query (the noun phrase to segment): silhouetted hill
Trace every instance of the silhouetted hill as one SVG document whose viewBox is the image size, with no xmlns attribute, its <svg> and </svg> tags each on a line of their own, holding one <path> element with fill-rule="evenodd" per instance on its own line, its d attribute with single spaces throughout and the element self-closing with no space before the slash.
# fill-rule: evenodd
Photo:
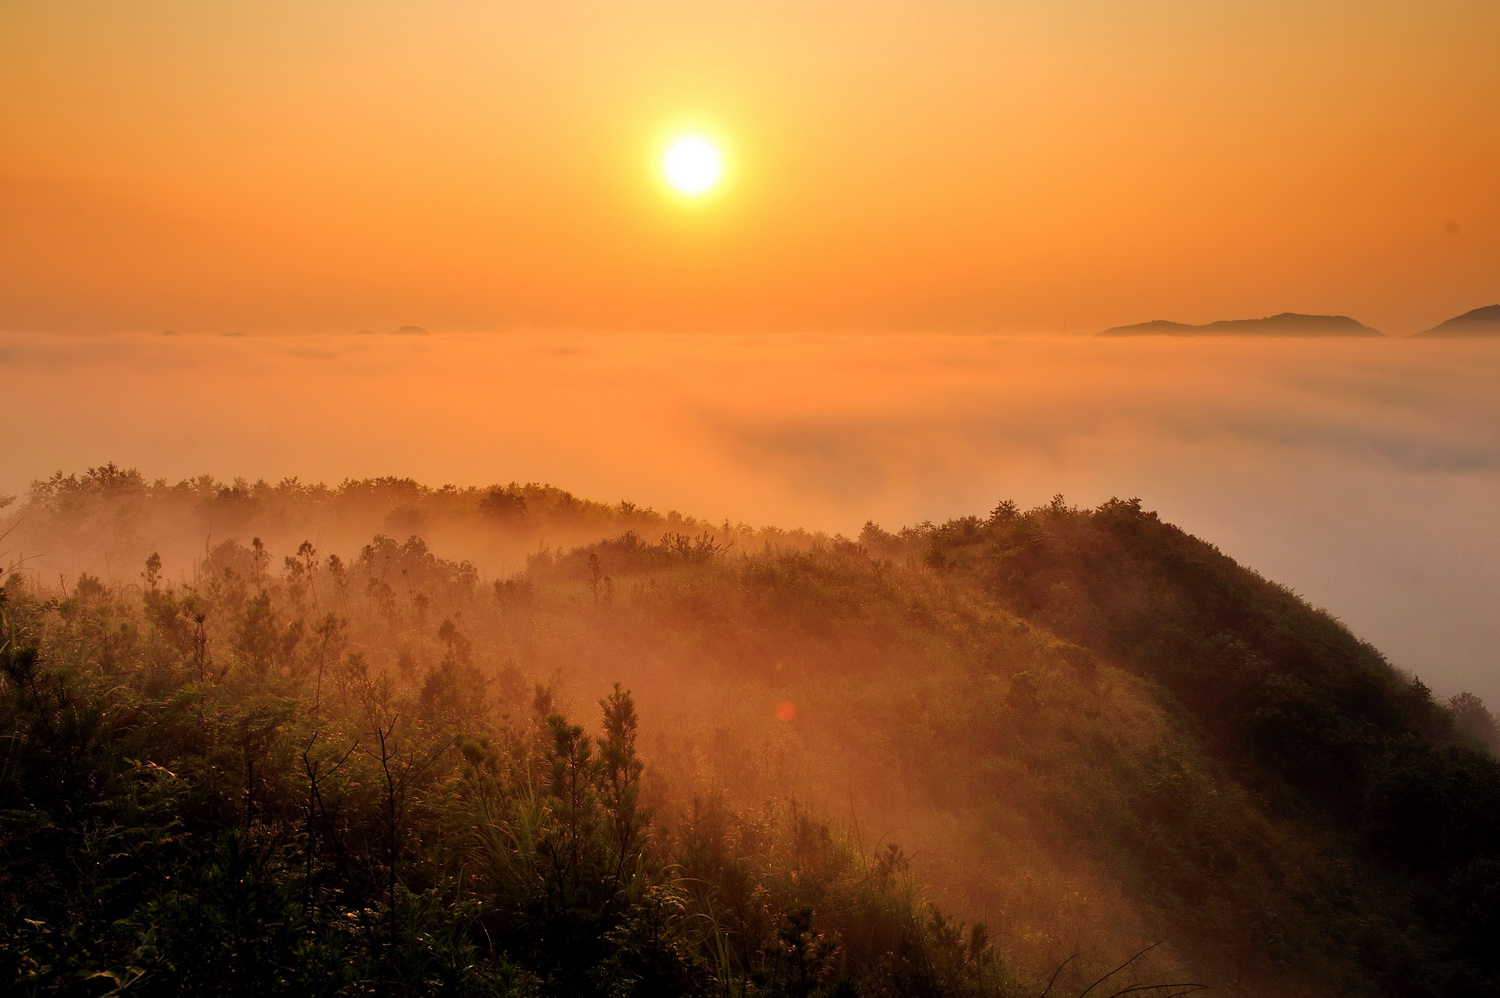
<svg viewBox="0 0 1500 998">
<path fill-rule="evenodd" d="M 1477 308 L 1448 320 L 1432 328 L 1414 335 L 1421 337 L 1481 337 L 1500 336 L 1500 304 Z"/>
<path fill-rule="evenodd" d="M 1167 335 L 1172 336 L 1253 336 L 1308 337 L 1343 336 L 1376 337 L 1384 334 L 1349 317 L 1338 315 L 1308 315 L 1289 312 L 1258 319 L 1221 320 L 1199 326 L 1163 320 L 1113 327 L 1097 334 L 1103 336 Z"/>
<path fill-rule="evenodd" d="M 7 568 L 0 599 L 0 991 L 77 994 L 77 981 L 129 981 L 139 993 L 352 993 L 548 995 L 999 996 L 1216 992 L 1241 998 L 1500 995 L 1500 777 L 1493 717 L 1472 695 L 1442 703 L 1330 616 L 1128 500 L 1080 510 L 1063 501 L 887 531 L 868 523 L 857 540 L 729 525 L 582 500 L 545 485 L 431 489 L 396 477 L 328 486 L 194 480 L 172 485 L 112 466 L 39 482 L 0 527 L 31 550 L 101 551 L 99 572 Z M 333 521 L 413 530 L 327 551 Z M 148 547 L 176 530 L 191 561 L 166 564 Z M 492 574 L 465 554 L 507 559 L 513 544 L 525 553 Z"/>
</svg>

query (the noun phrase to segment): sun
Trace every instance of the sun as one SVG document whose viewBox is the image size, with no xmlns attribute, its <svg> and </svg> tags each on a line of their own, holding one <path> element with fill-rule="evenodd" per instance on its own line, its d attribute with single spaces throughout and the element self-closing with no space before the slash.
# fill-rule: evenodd
<svg viewBox="0 0 1500 998">
<path fill-rule="evenodd" d="M 708 194 L 718 186 L 723 175 L 724 165 L 719 148 L 710 140 L 699 133 L 680 135 L 669 143 L 661 161 L 662 172 L 669 186 L 682 195 L 695 198 Z"/>
</svg>

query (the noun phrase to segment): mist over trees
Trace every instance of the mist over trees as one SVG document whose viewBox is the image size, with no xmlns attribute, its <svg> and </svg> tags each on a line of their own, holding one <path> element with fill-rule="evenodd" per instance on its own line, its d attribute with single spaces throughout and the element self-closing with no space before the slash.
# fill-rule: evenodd
<svg viewBox="0 0 1500 998">
<path fill-rule="evenodd" d="M 411 993 L 545 995 L 1181 995 L 1205 986 L 1238 995 L 1497 995 L 1500 781 L 1494 717 L 1472 693 L 1441 701 L 1329 616 L 1127 499 L 1079 510 L 1064 501 L 888 531 L 870 522 L 857 539 L 702 522 L 532 485 L 433 489 L 403 478 L 314 485 L 197 479 L 170 485 L 112 465 L 41 481 L 4 511 L 0 731 L 0 981 L 18 993 Z"/>
</svg>

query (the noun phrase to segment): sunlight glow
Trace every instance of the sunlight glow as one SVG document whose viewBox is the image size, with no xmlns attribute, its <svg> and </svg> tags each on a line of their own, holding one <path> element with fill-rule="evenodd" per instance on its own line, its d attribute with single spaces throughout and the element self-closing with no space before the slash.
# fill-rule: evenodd
<svg viewBox="0 0 1500 998">
<path fill-rule="evenodd" d="M 692 197 L 704 195 L 716 187 L 723 173 L 723 160 L 717 147 L 710 140 L 699 134 L 688 134 L 675 139 L 668 147 L 662 161 L 662 169 L 668 184 L 679 193 Z"/>
</svg>

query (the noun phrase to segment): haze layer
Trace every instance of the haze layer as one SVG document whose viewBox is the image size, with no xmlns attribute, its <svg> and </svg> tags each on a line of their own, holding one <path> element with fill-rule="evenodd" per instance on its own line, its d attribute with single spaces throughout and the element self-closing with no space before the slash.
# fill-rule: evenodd
<svg viewBox="0 0 1500 998">
<path fill-rule="evenodd" d="M 1343 618 L 1358 632 L 1443 691 L 1471 688 L 1497 703 L 1494 596 L 1500 585 L 1500 397 L 1500 351 L 1490 342 L 1373 341 L 1319 342 L 1116 340 L 932 336 L 634 336 L 537 333 L 484 336 L 206 337 L 0 337 L 10 407 L 26 428 L 9 441 L 0 493 L 22 494 L 32 479 L 113 461 L 173 480 L 202 473 L 311 481 L 397 474 L 430 484 L 547 481 L 589 498 L 632 501 L 709 518 L 857 533 L 868 517 L 887 527 L 987 511 L 1003 498 L 1034 506 L 1059 491 L 1079 505 L 1132 496 Z"/>
</svg>

